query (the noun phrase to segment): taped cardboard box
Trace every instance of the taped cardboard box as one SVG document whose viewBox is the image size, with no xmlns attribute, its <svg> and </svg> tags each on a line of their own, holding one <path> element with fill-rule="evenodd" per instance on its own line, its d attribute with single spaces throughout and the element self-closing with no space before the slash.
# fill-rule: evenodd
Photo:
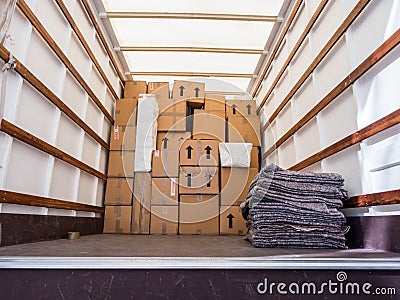
<svg viewBox="0 0 400 300">
<path fill-rule="evenodd" d="M 160 150 L 179 150 L 181 147 L 182 143 L 186 140 L 191 138 L 191 133 L 189 132 L 161 132 L 159 131 L 157 135 L 157 149 Z"/>
<path fill-rule="evenodd" d="M 256 101 L 254 100 L 227 100 L 226 103 L 226 111 L 227 117 L 234 116 L 257 116 L 257 111 Z"/>
<path fill-rule="evenodd" d="M 193 167 L 187 166 L 183 167 L 181 166 L 179 174 L 179 194 L 217 194 L 219 193 L 219 172 L 218 167 Z"/>
<path fill-rule="evenodd" d="M 251 159 L 252 143 L 219 143 L 219 147 L 221 166 L 224 167 L 232 167 L 249 168 L 251 163 L 250 164 Z"/>
<path fill-rule="evenodd" d="M 215 140 L 185 140 L 182 144 L 179 154 L 179 162 L 181 166 L 219 166 L 219 146 L 218 148 L 219 141 Z"/>
<path fill-rule="evenodd" d="M 170 98 L 169 83 L 170 82 L 148 82 L 147 89 L 147 94 L 151 94 L 155 95 L 157 102 L 161 101 L 161 99 L 168 99 Z"/>
<path fill-rule="evenodd" d="M 205 101 L 204 110 L 218 111 L 222 111 L 224 112 L 226 111 L 225 102 L 225 96 L 221 95 L 206 94 Z"/>
<path fill-rule="evenodd" d="M 226 206 L 236 205 L 237 206 L 244 202 L 247 196 L 250 184 L 254 178 L 258 173 L 258 169 L 254 168 L 221 168 L 221 205 Z"/>
<path fill-rule="evenodd" d="M 106 206 L 105 208 L 104 225 L 103 232 L 106 233 L 131 234 L 131 218 L 132 206 Z"/>
<path fill-rule="evenodd" d="M 150 173 L 135 173 L 134 188 L 134 192 L 132 212 L 132 233 L 137 234 L 149 234 L 150 230 L 150 208 L 152 188 L 152 179 Z"/>
<path fill-rule="evenodd" d="M 152 165 L 152 178 L 159 177 L 178 177 L 179 167 L 179 150 L 154 150 L 153 154 Z"/>
<path fill-rule="evenodd" d="M 181 100 L 186 100 L 189 106 L 196 108 L 201 108 L 204 104 L 204 97 L 205 85 L 204 83 L 187 81 L 179 81 L 175 80 L 174 82 L 172 95 L 174 99 Z"/>
<path fill-rule="evenodd" d="M 179 210 L 178 206 L 151 206 L 151 217 L 150 234 L 174 235 L 178 235 L 178 210 Z"/>
<path fill-rule="evenodd" d="M 108 178 L 107 181 L 105 199 L 105 205 L 125 205 L 132 206 L 133 186 L 134 182 L 133 178 Z"/>
<path fill-rule="evenodd" d="M 134 177 L 134 167 L 135 155 L 135 151 L 122 151 L 109 151 L 108 172 L 108 177 Z"/>
<path fill-rule="evenodd" d="M 153 178 L 152 181 L 151 205 L 178 205 L 178 178 Z"/>
<path fill-rule="evenodd" d="M 136 126 L 137 109 L 138 101 L 139 100 L 133 99 L 117 99 L 116 102 L 114 121 L 114 125 L 129 126 Z"/>
<path fill-rule="evenodd" d="M 186 114 L 182 113 L 162 113 L 158 118 L 158 125 L 157 130 L 160 131 L 186 131 Z"/>
<path fill-rule="evenodd" d="M 219 111 L 212 111 L 198 110 L 194 110 L 193 123 L 193 139 L 216 139 L 222 142 L 225 142 L 225 133 L 226 127 L 225 112 Z"/>
<path fill-rule="evenodd" d="M 136 126 L 116 125 L 112 126 L 112 130 L 110 138 L 110 150 L 120 150 L 118 151 L 127 150 L 131 150 L 131 151 L 135 150 L 136 140 Z"/>
<path fill-rule="evenodd" d="M 219 235 L 219 199 L 218 195 L 180 195 L 179 218 L 179 234 L 215 235 Z"/>
<path fill-rule="evenodd" d="M 228 142 L 247 143 L 251 143 L 255 146 L 261 146 L 260 140 L 261 142 L 260 135 L 260 122 L 259 117 L 255 116 L 250 116 L 246 117 L 242 116 L 228 116 L 228 135 L 227 140 Z"/>
<path fill-rule="evenodd" d="M 241 210 L 239 206 L 220 206 L 220 235 L 245 235 L 247 232 L 246 220 L 242 216 Z"/>
<path fill-rule="evenodd" d="M 125 81 L 124 94 L 124 98 L 130 98 L 137 99 L 139 98 L 139 94 L 146 94 L 147 90 L 147 85 L 146 81 Z"/>
</svg>

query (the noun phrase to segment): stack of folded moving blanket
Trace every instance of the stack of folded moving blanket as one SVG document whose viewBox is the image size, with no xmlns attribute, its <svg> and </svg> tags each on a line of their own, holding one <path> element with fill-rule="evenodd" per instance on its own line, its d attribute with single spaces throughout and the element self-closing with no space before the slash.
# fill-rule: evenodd
<svg viewBox="0 0 400 300">
<path fill-rule="evenodd" d="M 262 169 L 250 185 L 249 193 L 245 202 L 241 204 L 243 217 L 247 220 L 248 231 L 246 239 L 257 247 L 317 248 L 346 248 L 344 235 L 349 229 L 345 224 L 345 216 L 338 210 L 348 198 L 347 192 L 343 188 L 344 179 L 340 175 L 332 173 L 320 173 L 289 171 L 280 168 L 274 165 L 269 165 Z"/>
</svg>

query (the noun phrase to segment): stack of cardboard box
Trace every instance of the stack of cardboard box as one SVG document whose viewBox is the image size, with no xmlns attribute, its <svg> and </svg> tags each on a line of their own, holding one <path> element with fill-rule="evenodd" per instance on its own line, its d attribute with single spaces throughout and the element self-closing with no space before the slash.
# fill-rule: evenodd
<svg viewBox="0 0 400 300">
<path fill-rule="evenodd" d="M 110 138 L 110 146 L 108 170 L 106 189 L 105 202 L 104 233 L 131 233 L 132 203 L 134 180 L 134 164 L 136 140 L 136 112 L 139 95 L 141 93 L 146 93 L 147 89 L 147 84 L 143 81 L 132 81 L 126 83 L 125 87 L 124 98 L 116 100 L 115 114 L 114 123 Z"/>
</svg>

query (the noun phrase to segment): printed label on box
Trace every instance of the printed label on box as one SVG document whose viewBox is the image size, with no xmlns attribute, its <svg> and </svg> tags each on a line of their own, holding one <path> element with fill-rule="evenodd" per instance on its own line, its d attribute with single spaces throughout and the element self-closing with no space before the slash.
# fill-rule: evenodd
<svg viewBox="0 0 400 300">
<path fill-rule="evenodd" d="M 158 150 L 154 150 L 154 155 L 155 157 L 159 157 L 160 155 L 160 151 Z"/>
<path fill-rule="evenodd" d="M 176 187 L 175 182 L 171 180 L 171 196 L 175 196 L 176 194 Z"/>
<path fill-rule="evenodd" d="M 119 140 L 119 134 L 118 125 L 114 125 L 114 140 Z"/>
</svg>

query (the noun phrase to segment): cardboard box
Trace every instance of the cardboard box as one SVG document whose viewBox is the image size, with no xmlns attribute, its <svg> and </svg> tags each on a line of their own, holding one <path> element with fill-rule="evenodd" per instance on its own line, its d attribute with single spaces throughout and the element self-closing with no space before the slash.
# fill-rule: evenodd
<svg viewBox="0 0 400 300">
<path fill-rule="evenodd" d="M 168 99 L 170 98 L 169 83 L 170 82 L 148 82 L 147 89 L 147 94 L 154 94 L 157 101 L 158 102 L 162 100 L 163 99 Z"/>
<path fill-rule="evenodd" d="M 116 102 L 114 121 L 114 125 L 129 126 L 134 126 L 136 125 L 136 121 L 137 111 L 138 100 L 130 99 L 117 99 Z"/>
<path fill-rule="evenodd" d="M 157 135 L 157 149 L 160 150 L 178 150 L 181 148 L 181 144 L 186 140 L 191 138 L 191 133 L 189 132 L 161 132 L 159 131 Z"/>
<path fill-rule="evenodd" d="M 247 196 L 250 184 L 254 178 L 258 173 L 258 169 L 252 168 L 221 168 L 221 205 L 226 206 L 236 205 L 237 206 L 244 202 Z"/>
<path fill-rule="evenodd" d="M 157 99 L 157 101 L 159 109 L 159 114 L 162 115 L 168 113 L 174 114 L 178 114 L 178 115 L 182 114 L 186 116 L 187 108 L 186 101 L 184 100 L 180 100 L 165 98 L 159 98 L 161 99 Z"/>
<path fill-rule="evenodd" d="M 112 126 L 112 130 L 110 138 L 110 150 L 120 150 L 118 151 L 127 150 L 131 150 L 131 151 L 135 150 L 136 142 L 136 126 L 116 125 Z"/>
<path fill-rule="evenodd" d="M 215 140 L 187 140 L 182 143 L 179 155 L 179 162 L 181 166 L 219 166 L 219 141 Z"/>
<path fill-rule="evenodd" d="M 109 151 L 108 172 L 108 177 L 134 177 L 134 169 L 135 151 Z"/>
<path fill-rule="evenodd" d="M 151 217 L 150 234 L 174 235 L 178 235 L 178 210 L 179 210 L 178 206 L 151 206 Z"/>
<path fill-rule="evenodd" d="M 252 147 L 251 155 L 250 168 L 257 168 L 255 169 L 260 170 L 259 155 L 259 151 L 260 147 Z"/>
<path fill-rule="evenodd" d="M 186 166 L 181 168 L 179 174 L 179 194 L 217 194 L 219 193 L 219 172 L 218 167 L 194 167 Z"/>
<path fill-rule="evenodd" d="M 103 232 L 108 233 L 129 234 L 131 231 L 131 218 L 132 206 L 106 206 L 105 209 L 104 223 L 104 227 Z"/>
<path fill-rule="evenodd" d="M 146 94 L 147 90 L 147 85 L 146 81 L 125 81 L 124 94 L 124 98 L 130 98 L 137 99 L 139 98 L 139 94 Z"/>
<path fill-rule="evenodd" d="M 226 141 L 225 140 L 225 133 L 226 127 L 225 112 L 219 111 L 215 111 L 195 110 L 193 120 L 193 139 L 217 139 L 222 142 Z"/>
<path fill-rule="evenodd" d="M 186 114 L 180 113 L 164 113 L 158 117 L 158 125 L 157 130 L 160 131 L 186 131 Z"/>
<path fill-rule="evenodd" d="M 257 116 L 257 111 L 256 113 L 257 108 L 255 100 L 227 100 L 226 103 L 226 113 L 228 117 L 233 116 L 241 116 L 239 115 L 246 116 Z"/>
<path fill-rule="evenodd" d="M 179 234 L 185 234 L 218 235 L 219 231 L 219 205 L 218 207 L 219 199 L 218 195 L 180 195 L 179 218 Z"/>
<path fill-rule="evenodd" d="M 133 178 L 108 178 L 107 181 L 106 188 L 105 201 L 105 205 L 125 205 L 132 206 L 133 186 L 134 182 Z"/>
<path fill-rule="evenodd" d="M 178 177 L 179 167 L 179 150 L 154 150 L 153 154 L 152 165 L 152 177 Z"/>
<path fill-rule="evenodd" d="M 207 94 L 205 98 L 205 101 L 204 110 L 210 110 L 223 111 L 225 112 L 226 111 L 225 102 L 225 96 L 221 95 L 215 95 Z"/>
<path fill-rule="evenodd" d="M 150 230 L 150 209 L 152 186 L 152 179 L 150 173 L 135 173 L 134 188 L 134 192 L 132 212 L 132 222 L 131 229 L 132 233 L 137 234 L 149 234 Z"/>
<path fill-rule="evenodd" d="M 181 100 L 186 100 L 189 105 L 195 108 L 201 108 L 204 104 L 204 95 L 205 85 L 204 83 L 187 81 L 179 81 L 175 80 L 174 82 L 172 95 L 174 99 Z"/>
<path fill-rule="evenodd" d="M 152 184 L 151 205 L 178 205 L 178 178 L 152 178 Z"/>
<path fill-rule="evenodd" d="M 243 217 L 239 206 L 220 206 L 220 235 L 245 235 L 247 232 L 246 220 Z"/>
<path fill-rule="evenodd" d="M 260 122 L 259 117 L 255 116 L 243 117 L 245 116 L 228 116 L 228 133 L 227 140 L 230 142 L 235 142 L 242 143 L 244 142 L 253 144 L 253 146 L 261 146 L 260 140 L 261 142 L 260 133 Z"/>
</svg>

